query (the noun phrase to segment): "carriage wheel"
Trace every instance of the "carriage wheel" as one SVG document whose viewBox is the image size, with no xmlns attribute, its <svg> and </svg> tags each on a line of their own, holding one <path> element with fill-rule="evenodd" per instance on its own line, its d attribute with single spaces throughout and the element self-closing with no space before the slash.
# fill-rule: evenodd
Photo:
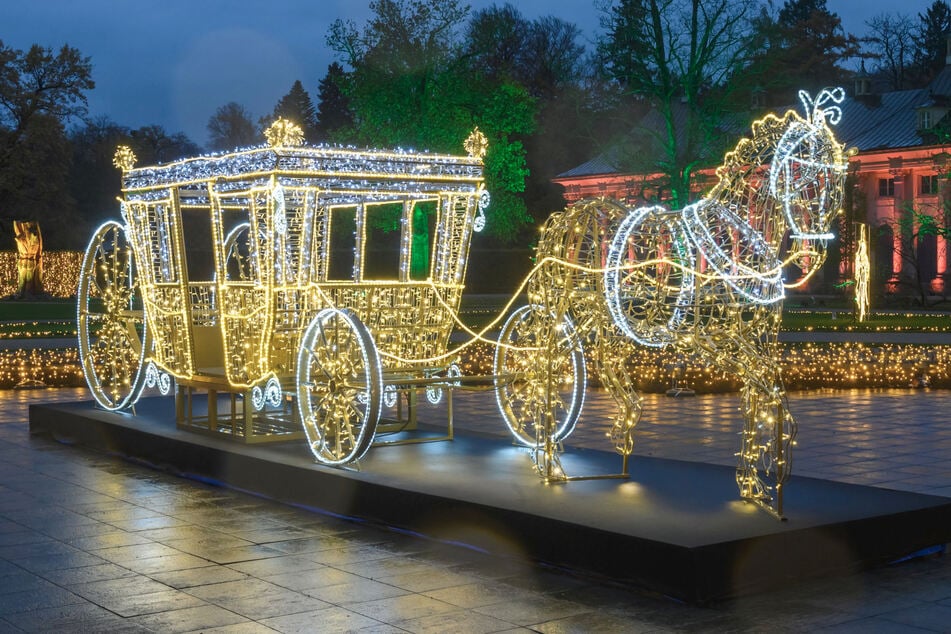
<svg viewBox="0 0 951 634">
<path fill-rule="evenodd" d="M 80 273 L 77 326 L 81 361 L 86 381 L 96 402 L 105 409 L 118 410 L 134 404 L 141 392 L 145 379 L 143 364 L 145 354 L 152 344 L 146 325 L 133 254 L 122 226 L 116 222 L 107 222 L 98 229 L 87 246 Z"/>
<path fill-rule="evenodd" d="M 582 344 L 570 319 L 566 317 L 558 323 L 552 313 L 541 306 L 529 305 L 517 309 L 503 326 L 495 353 L 494 372 L 497 377 L 495 389 L 499 409 L 515 440 L 526 446 L 534 446 L 537 442 L 536 428 L 552 419 L 554 430 L 552 442 L 558 443 L 568 437 L 573 430 L 582 408 L 586 386 L 586 368 Z"/>
<path fill-rule="evenodd" d="M 351 310 L 330 308 L 320 311 L 307 328 L 301 342 L 297 360 L 297 399 L 300 415 L 311 450 L 318 462 L 329 465 L 341 465 L 360 458 L 371 445 L 381 411 L 383 391 L 381 366 L 375 344 L 368 330 Z"/>
</svg>

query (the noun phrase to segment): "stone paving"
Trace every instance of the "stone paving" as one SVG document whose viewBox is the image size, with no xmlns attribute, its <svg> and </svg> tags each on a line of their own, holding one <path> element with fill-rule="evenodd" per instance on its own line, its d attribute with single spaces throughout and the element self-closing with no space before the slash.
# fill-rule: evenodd
<svg viewBox="0 0 951 634">
<path fill-rule="evenodd" d="M 0 631 L 141 632 L 511 632 L 830 631 L 834 632 L 951 631 L 951 557 L 929 556 L 854 575 L 814 581 L 706 607 L 686 605 L 636 589 L 484 554 L 261 499 L 29 435 L 26 408 L 29 402 L 86 399 L 84 390 L 4 391 L 0 430 Z M 894 390 L 792 393 L 790 402 L 801 426 L 793 474 L 951 496 L 951 391 Z M 735 394 L 673 399 L 647 395 L 635 454 L 732 464 L 739 418 Z M 489 393 L 460 393 L 455 401 L 458 426 L 500 433 L 502 425 Z M 605 422 L 611 414 L 605 395 L 593 391 L 586 404 L 586 415 L 568 445 L 606 449 Z"/>
</svg>

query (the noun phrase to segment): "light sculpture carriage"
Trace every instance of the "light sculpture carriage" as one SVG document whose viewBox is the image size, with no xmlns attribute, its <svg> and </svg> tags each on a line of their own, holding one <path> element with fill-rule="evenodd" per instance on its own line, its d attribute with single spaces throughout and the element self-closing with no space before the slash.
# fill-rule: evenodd
<svg viewBox="0 0 951 634">
<path fill-rule="evenodd" d="M 823 91 L 815 101 L 802 92 L 807 115 L 768 116 L 753 124 L 753 136 L 740 142 L 717 171 L 718 182 L 707 196 L 679 211 L 656 206 L 633 209 L 608 199 L 586 200 L 548 218 L 537 250 L 538 262 L 526 282 L 529 304 L 516 310 L 500 328 L 492 377 L 461 377 L 450 361 L 449 336 L 457 321 L 472 232 L 480 229 L 488 197 L 483 184 L 484 137 L 476 129 L 466 142 L 468 157 L 300 146 L 299 129 L 281 120 L 268 130 L 270 146 L 136 169 L 130 151 L 116 153 L 123 172 L 122 222 L 105 223 L 89 243 L 81 273 L 78 323 L 83 370 L 96 401 L 109 410 L 132 405 L 147 382 L 168 390 L 176 379 L 178 425 L 242 437 L 248 441 L 286 439 L 303 432 L 317 461 L 340 466 L 360 458 L 372 444 L 383 407 L 405 394 L 410 412 L 416 391 L 448 392 L 470 378 L 491 379 L 499 409 L 516 442 L 529 448 L 539 474 L 547 481 L 569 481 L 558 456 L 583 407 L 588 372 L 585 348 L 619 410 L 609 435 L 623 462 L 624 478 L 642 405 L 625 363 L 634 346 L 669 346 L 743 379 L 744 424 L 736 474 L 741 496 L 780 516 L 796 427 L 787 405 L 778 363 L 777 338 L 784 289 L 783 268 L 796 265 L 807 280 L 823 263 L 831 226 L 841 204 L 848 157 L 828 126 L 839 120 L 842 90 Z M 381 279 L 371 270 L 367 238 L 374 217 L 394 208 L 399 232 L 392 275 Z M 206 277 L 190 275 L 189 245 L 201 240 L 201 231 L 187 227 L 189 217 L 204 218 L 213 258 Z M 195 389 L 208 390 L 208 416 L 193 417 L 191 400 Z M 350 236 L 349 260 L 341 267 L 332 244 Z M 218 391 L 232 394 L 229 416 L 217 415 Z"/>
<path fill-rule="evenodd" d="M 248 442 L 286 439 L 304 434 L 316 459 L 325 464 L 345 464 L 362 456 L 372 442 L 384 403 L 393 404 L 398 392 L 429 391 L 430 396 L 454 385 L 454 369 L 446 352 L 460 302 L 472 231 L 479 230 L 488 196 L 483 185 L 484 136 L 476 129 L 467 141 L 468 156 L 304 146 L 297 126 L 280 119 L 267 132 L 269 145 L 237 152 L 188 159 L 161 166 L 135 168 L 132 152 L 122 147 L 115 158 L 123 173 L 122 222 L 106 222 L 92 237 L 84 259 L 79 290 L 78 326 L 83 369 L 94 398 L 102 407 L 113 410 L 133 406 L 146 383 L 169 391 L 173 378 L 177 386 L 176 415 L 180 426 L 241 437 Z M 384 274 L 367 241 L 381 215 L 401 230 Z M 194 416 L 192 399 L 197 390 L 208 390 L 208 416 Z M 230 394 L 230 411 L 218 413 L 218 392 Z M 203 250 L 211 262 L 195 263 Z"/>
</svg>

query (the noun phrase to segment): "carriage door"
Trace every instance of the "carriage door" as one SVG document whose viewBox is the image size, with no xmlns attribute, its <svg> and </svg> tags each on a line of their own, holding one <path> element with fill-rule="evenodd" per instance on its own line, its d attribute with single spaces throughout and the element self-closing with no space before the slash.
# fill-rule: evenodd
<svg viewBox="0 0 951 634">
<path fill-rule="evenodd" d="M 189 316 L 188 275 L 183 246 L 179 193 L 173 189 L 166 198 L 141 202 L 127 202 L 125 206 L 128 225 L 133 235 L 132 243 L 137 247 L 136 257 L 141 264 L 139 268 L 148 322 L 153 334 L 153 357 L 157 363 L 176 376 L 191 376 L 194 371 L 191 325 Z"/>
</svg>

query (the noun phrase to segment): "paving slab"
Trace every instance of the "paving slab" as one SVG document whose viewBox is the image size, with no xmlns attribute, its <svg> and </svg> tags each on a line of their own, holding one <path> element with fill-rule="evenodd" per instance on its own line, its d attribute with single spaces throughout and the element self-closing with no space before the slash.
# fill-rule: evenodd
<svg viewBox="0 0 951 634">
<path fill-rule="evenodd" d="M 218 482 L 276 500 L 416 531 L 432 538 L 463 543 L 492 552 L 590 571 L 690 601 L 708 601 L 778 587 L 787 582 L 882 564 L 951 541 L 951 499 L 793 475 L 786 489 L 787 521 L 781 521 L 738 500 L 732 467 L 641 456 L 633 462 L 629 480 L 592 480 L 545 486 L 527 466 L 525 451 L 499 439 L 479 434 L 459 433 L 454 441 L 372 448 L 358 470 L 317 466 L 301 442 L 252 446 L 178 430 L 172 422 L 169 399 L 145 399 L 138 404 L 136 417 L 96 409 L 88 402 L 30 407 L 31 431 L 50 433 L 64 441 L 82 443 L 190 476 Z M 360 558 L 355 563 L 324 558 L 305 541 L 300 551 L 312 559 L 370 579 L 411 574 L 427 569 L 408 558 Z M 570 474 L 608 474 L 617 467 L 617 455 L 581 448 L 563 456 Z M 105 560 L 130 564 L 179 552 L 168 546 L 146 543 L 92 551 Z M 258 545 L 202 554 L 215 563 L 272 562 L 281 549 Z M 122 513 L 119 521 L 137 521 L 139 513 Z M 221 517 L 214 527 L 227 530 L 227 522 Z"/>
</svg>

